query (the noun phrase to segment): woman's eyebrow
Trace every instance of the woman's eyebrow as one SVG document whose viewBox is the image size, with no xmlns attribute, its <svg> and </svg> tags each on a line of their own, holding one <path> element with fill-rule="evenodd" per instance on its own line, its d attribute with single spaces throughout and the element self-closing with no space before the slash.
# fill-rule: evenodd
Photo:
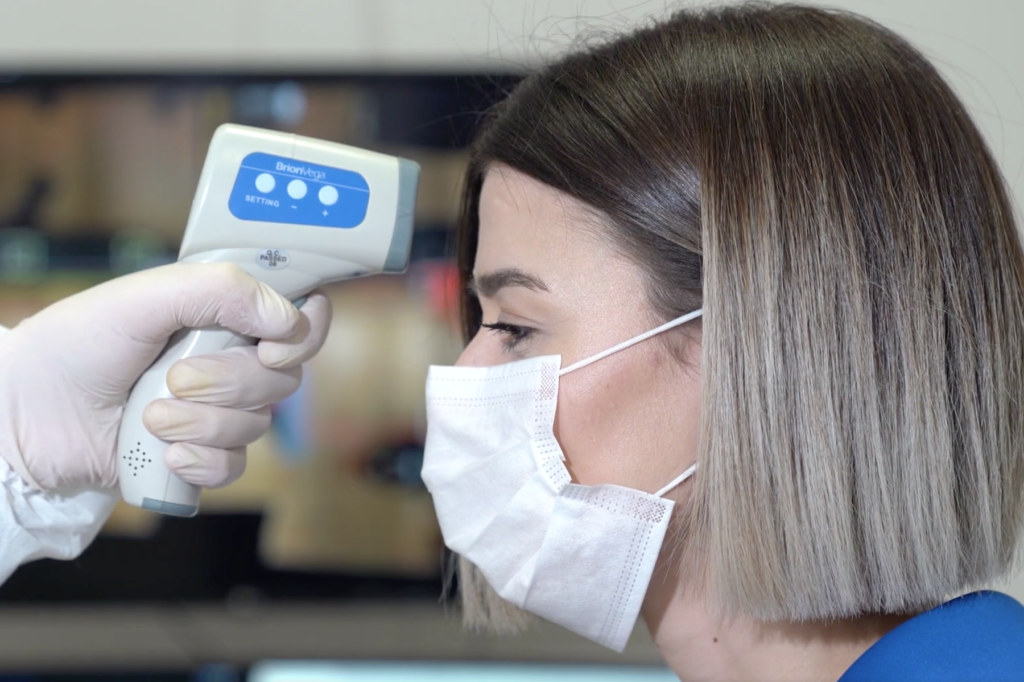
<svg viewBox="0 0 1024 682">
<path fill-rule="evenodd" d="M 469 290 L 479 296 L 486 298 L 491 298 L 501 289 L 515 286 L 524 287 L 536 291 L 549 292 L 548 286 L 539 278 L 516 268 L 507 268 L 477 276 L 468 283 Z"/>
</svg>

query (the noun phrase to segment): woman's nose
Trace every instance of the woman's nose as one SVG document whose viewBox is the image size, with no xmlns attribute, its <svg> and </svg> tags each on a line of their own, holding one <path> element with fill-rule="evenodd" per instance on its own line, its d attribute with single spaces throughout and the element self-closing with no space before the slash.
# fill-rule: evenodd
<svg viewBox="0 0 1024 682">
<path fill-rule="evenodd" d="M 489 339 L 489 335 L 481 329 L 464 349 L 455 364 L 456 366 L 473 367 L 482 367 L 500 364 L 504 361 L 501 354 L 500 344 L 494 339 Z"/>
</svg>

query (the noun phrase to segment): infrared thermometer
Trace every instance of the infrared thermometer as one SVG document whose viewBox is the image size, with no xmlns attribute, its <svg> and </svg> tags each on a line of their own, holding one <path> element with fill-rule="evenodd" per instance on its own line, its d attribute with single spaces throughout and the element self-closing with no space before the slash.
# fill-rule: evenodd
<svg viewBox="0 0 1024 682">
<path fill-rule="evenodd" d="M 381 273 L 402 273 L 407 269 L 413 231 L 413 214 L 421 167 L 413 161 L 366 150 L 284 133 L 228 124 L 218 128 L 209 147 L 179 253 L 178 262 L 206 263 L 230 261 L 300 306 L 303 297 L 321 284 Z M 118 473 L 122 496 L 128 504 L 168 515 L 191 517 L 198 512 L 200 489 L 181 480 L 166 467 L 163 455 L 170 444 L 150 434 L 141 420 L 145 407 L 154 400 L 174 397 L 165 385 L 169 368 L 179 360 L 258 342 L 220 327 L 181 330 L 170 339 L 164 352 L 134 385 L 124 411 L 118 437 Z"/>
</svg>

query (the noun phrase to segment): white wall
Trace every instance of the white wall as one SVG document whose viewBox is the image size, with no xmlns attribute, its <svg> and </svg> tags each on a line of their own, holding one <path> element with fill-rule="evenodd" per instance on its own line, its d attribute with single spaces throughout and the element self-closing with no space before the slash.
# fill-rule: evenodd
<svg viewBox="0 0 1024 682">
<path fill-rule="evenodd" d="M 427 71 L 487 71 L 516 69 L 562 47 L 588 25 L 607 30 L 637 22 L 680 3 L 646 0 L 0 0 L 0 70 L 53 71 L 145 71 L 207 68 L 258 71 L 322 70 Z M 836 0 L 830 3 L 808 0 L 815 4 L 838 6 L 865 14 L 904 34 L 935 60 L 968 104 L 988 138 L 1010 182 L 1019 207 L 1024 205 L 1024 44 L 1019 34 L 1024 23 L 1024 3 L 1019 0 Z M 1009 588 L 1024 601 L 1024 573 Z"/>
</svg>

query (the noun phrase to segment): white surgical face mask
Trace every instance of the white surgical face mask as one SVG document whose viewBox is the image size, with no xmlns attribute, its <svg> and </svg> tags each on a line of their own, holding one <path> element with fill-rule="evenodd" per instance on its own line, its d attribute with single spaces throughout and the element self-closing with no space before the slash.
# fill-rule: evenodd
<svg viewBox="0 0 1024 682">
<path fill-rule="evenodd" d="M 589 486 L 572 483 L 553 430 L 560 375 L 576 370 L 699 316 L 700 309 L 562 370 L 560 356 L 542 356 L 489 367 L 431 367 L 427 379 L 427 433 L 422 478 L 431 493 L 446 545 L 472 562 L 504 600 L 614 650 L 622 651 L 633 629 L 661 547 L 674 504 L 663 496 L 694 473 L 695 464 L 655 494 L 610 484 Z"/>
</svg>

